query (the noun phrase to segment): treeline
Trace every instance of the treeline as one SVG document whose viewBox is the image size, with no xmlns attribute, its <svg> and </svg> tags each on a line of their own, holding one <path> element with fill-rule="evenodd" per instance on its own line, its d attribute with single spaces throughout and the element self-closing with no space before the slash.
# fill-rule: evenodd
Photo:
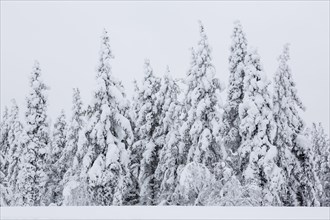
<svg viewBox="0 0 330 220">
<path fill-rule="evenodd" d="M 203 25 L 200 22 L 200 38 L 196 47 L 191 52 L 191 63 L 185 79 L 173 79 L 168 68 L 162 78 L 156 77 L 148 59 L 144 65 L 144 77 L 141 83 L 135 82 L 134 98 L 128 100 L 122 83 L 114 77 L 111 68 L 113 56 L 107 32 L 103 32 L 96 76 L 97 83 L 92 102 L 85 106 L 82 102 L 79 89 L 74 89 L 71 118 L 67 119 L 63 110 L 51 126 L 47 112 L 47 86 L 42 80 L 40 67 L 36 61 L 30 76 L 30 90 L 26 98 L 25 121 L 20 121 L 18 105 L 13 101 L 10 111 L 6 108 L 1 119 L 0 154 L 1 206 L 96 205 L 104 206 L 117 205 L 208 205 L 231 206 L 330 206 L 330 149 L 328 136 L 319 123 L 308 128 L 299 113 L 304 107 L 298 95 L 289 64 L 289 46 L 285 45 L 282 53 L 278 59 L 278 67 L 272 83 L 267 79 L 257 50 L 248 50 L 247 40 L 240 23 L 235 22 L 229 60 L 229 77 L 226 102 L 222 102 L 220 95 L 224 90 L 224 85 L 216 78 L 211 56 L 211 51 Z"/>
</svg>

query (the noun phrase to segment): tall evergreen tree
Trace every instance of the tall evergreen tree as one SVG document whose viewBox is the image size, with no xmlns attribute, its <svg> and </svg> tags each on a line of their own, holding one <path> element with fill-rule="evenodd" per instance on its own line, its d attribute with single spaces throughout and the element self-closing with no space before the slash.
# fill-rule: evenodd
<svg viewBox="0 0 330 220">
<path fill-rule="evenodd" d="M 226 148 L 232 150 L 230 151 L 236 152 L 240 145 L 242 137 L 240 136 L 239 129 L 240 120 L 239 115 L 239 106 L 242 102 L 244 97 L 244 78 L 245 74 L 244 69 L 244 59 L 247 53 L 247 41 L 245 33 L 243 31 L 241 23 L 238 20 L 235 24 L 234 29 L 232 36 L 232 43 L 230 48 L 229 65 L 229 69 L 230 73 L 229 78 L 227 101 L 226 105 L 224 109 L 223 120 L 222 134 L 223 138 L 223 142 Z"/>
<path fill-rule="evenodd" d="M 138 178 L 140 166 L 140 161 L 142 157 L 142 148 L 135 143 L 129 148 L 129 155 L 130 161 L 129 159 L 130 175 L 130 183 L 128 187 L 128 192 L 126 200 L 127 200 L 126 204 L 129 205 L 135 205 L 139 203 L 139 194 L 140 190 L 139 185 Z M 132 99 L 130 115 L 130 117 L 133 133 L 135 138 L 133 139 L 137 140 L 140 139 L 138 135 L 139 131 L 137 127 L 138 125 L 136 120 L 138 116 L 140 109 L 141 105 L 140 107 L 141 102 L 140 101 L 142 97 L 140 97 L 140 91 L 137 80 L 134 79 L 133 83 L 134 85 L 134 93 Z"/>
<path fill-rule="evenodd" d="M 306 194 L 311 189 L 309 193 L 314 194 L 314 190 L 308 182 L 308 178 L 302 176 L 311 175 L 303 172 L 303 165 L 306 170 L 310 160 L 307 156 L 307 148 L 298 145 L 297 139 L 302 133 L 304 129 L 304 123 L 298 111 L 299 109 L 303 110 L 305 109 L 300 99 L 297 94 L 296 86 L 293 80 L 291 70 L 288 64 L 289 58 L 289 45 L 286 44 L 280 57 L 279 58 L 279 66 L 275 75 L 274 82 L 274 94 L 273 98 L 274 108 L 274 120 L 277 126 L 277 130 L 274 142 L 278 149 L 278 164 L 283 169 L 283 173 L 286 183 L 280 191 L 281 200 L 285 206 L 307 205 L 307 201 L 303 201 L 302 191 Z M 302 180 L 306 181 L 303 184 Z M 304 187 L 307 191 L 303 190 Z"/>
<path fill-rule="evenodd" d="M 128 156 L 127 149 L 133 141 L 133 134 L 130 123 L 126 116 L 129 105 L 121 83 L 114 78 L 111 72 L 111 67 L 110 62 L 113 56 L 110 46 L 109 39 L 107 32 L 105 29 L 102 38 L 99 65 L 97 71 L 97 80 L 98 86 L 94 94 L 93 102 L 91 106 L 90 119 L 87 124 L 86 132 L 87 138 L 85 139 L 88 143 L 82 143 L 87 146 L 86 153 L 83 158 L 81 171 L 87 182 L 87 187 L 94 205 L 119 205 L 123 204 L 126 194 L 129 176 L 128 163 Z"/>
<path fill-rule="evenodd" d="M 178 150 L 177 141 L 179 140 L 176 133 L 178 131 L 173 129 L 178 129 L 178 104 L 177 97 L 180 91 L 178 85 L 174 79 L 169 75 L 169 70 L 167 66 L 167 71 L 163 78 L 161 86 L 159 91 L 156 96 L 157 96 L 156 105 L 158 109 L 159 113 L 159 117 L 160 125 L 156 131 L 154 137 L 156 144 L 160 146 L 159 155 L 159 162 L 155 171 L 155 177 L 159 185 L 158 187 L 157 204 L 172 204 L 172 199 L 171 197 L 174 191 L 175 187 L 175 181 L 177 177 L 176 171 L 178 164 Z"/>
<path fill-rule="evenodd" d="M 26 136 L 23 127 L 22 123 L 20 122 L 19 113 L 19 109 L 17 105 L 15 100 L 12 100 L 12 104 L 11 111 L 9 117 L 9 126 L 8 139 L 9 143 L 8 162 L 8 172 L 6 177 L 6 181 L 8 184 L 8 190 L 10 197 L 10 206 L 21 205 L 21 194 L 18 188 L 18 176 L 21 165 L 23 155 L 22 154 L 25 146 L 26 140 Z"/>
<path fill-rule="evenodd" d="M 2 116 L 1 125 L 0 123 L 1 128 L 0 135 L 0 154 L 3 159 L 1 163 L 2 163 L 1 170 L 2 175 L 6 176 L 7 175 L 8 163 L 8 158 L 9 144 L 8 135 L 10 129 L 9 114 L 7 106 L 6 108 L 5 106 L 4 111 Z"/>
<path fill-rule="evenodd" d="M 271 95 L 268 88 L 270 83 L 267 79 L 260 62 L 260 58 L 256 50 L 248 52 L 245 60 L 244 97 L 242 102 L 239 107 L 240 127 L 240 134 L 242 137 L 242 143 L 238 150 L 240 158 L 239 165 L 242 172 L 242 179 L 243 185 L 248 185 L 248 190 L 250 198 L 255 201 L 254 204 L 258 206 L 263 205 L 281 205 L 277 193 L 278 188 L 283 182 L 280 168 L 276 165 L 277 149 L 273 144 L 276 131 L 276 126 L 273 120 Z"/>
<path fill-rule="evenodd" d="M 78 148 L 79 135 L 84 125 L 84 121 L 83 118 L 84 114 L 83 105 L 80 95 L 80 90 L 76 87 L 73 91 L 73 97 L 72 113 L 71 119 L 68 125 L 68 129 L 66 137 L 66 142 L 61 156 L 57 162 L 58 166 L 62 166 L 63 168 L 64 174 L 63 178 L 61 182 L 62 187 L 71 180 L 76 179 L 72 177 L 76 174 L 73 168 L 74 168 L 73 164 Z"/>
<path fill-rule="evenodd" d="M 0 198 L 0 206 L 4 206 L 8 205 L 9 201 L 7 201 L 8 199 L 8 185 L 6 179 L 8 168 L 8 160 L 9 142 L 8 138 L 9 128 L 9 117 L 8 108 L 6 107 L 5 106 L 0 125 Z"/>
<path fill-rule="evenodd" d="M 139 110 L 136 116 L 136 141 L 132 147 L 131 152 L 131 168 L 138 184 L 139 190 L 139 204 L 144 205 L 155 205 L 156 200 L 155 196 L 158 185 L 154 176 L 154 173 L 158 163 L 159 158 L 159 146 L 155 143 L 154 136 L 159 124 L 159 113 L 156 104 L 157 97 L 156 95 L 160 87 L 160 79 L 154 75 L 152 68 L 151 68 L 149 60 L 145 60 L 144 69 L 144 77 L 142 82 L 142 86 L 139 90 L 139 95 L 137 99 Z"/>
<path fill-rule="evenodd" d="M 66 144 L 67 126 L 66 117 L 63 109 L 54 124 L 52 137 L 52 141 L 48 160 L 49 166 L 48 177 L 49 175 L 49 180 L 47 183 L 47 192 L 49 199 L 48 204 L 61 204 L 63 187 L 60 183 L 63 178 L 65 171 L 64 167 L 62 163 L 58 163 L 61 157 Z"/>
<path fill-rule="evenodd" d="M 194 190 L 188 200 L 185 194 L 190 187 L 182 186 L 182 179 L 186 179 L 182 175 L 191 171 L 191 167 L 196 167 L 198 173 L 206 169 L 213 174 L 217 165 L 224 157 L 224 151 L 220 144 L 220 130 L 221 122 L 222 104 L 220 92 L 224 89 L 220 82 L 215 76 L 215 68 L 212 62 L 211 53 L 211 49 L 208 43 L 208 39 L 205 33 L 204 27 L 200 21 L 200 39 L 198 42 L 197 50 L 192 50 L 191 66 L 188 72 L 186 82 L 187 88 L 181 112 L 180 120 L 184 120 L 179 129 L 180 137 L 180 141 L 178 145 L 180 154 L 179 161 L 184 167 L 179 166 L 178 172 L 180 183 L 176 189 L 174 194 L 180 204 L 180 197 L 189 204 L 198 204 L 200 195 Z M 190 175 L 203 176 L 202 174 L 195 173 Z"/>
<path fill-rule="evenodd" d="M 215 76 L 215 69 L 211 57 L 211 50 L 208 43 L 208 39 L 204 31 L 204 27 L 200 22 L 200 39 L 198 43 L 198 48 L 196 52 L 193 51 L 191 66 L 188 72 L 186 82 L 188 87 L 186 94 L 184 103 L 185 111 L 186 112 L 184 122 L 180 130 L 181 137 L 185 144 L 183 151 L 186 154 L 184 163 L 195 162 L 203 164 L 212 171 L 216 163 L 220 161 L 222 153 L 220 145 L 220 130 L 222 105 L 220 93 L 223 89 L 223 87 Z"/>
<path fill-rule="evenodd" d="M 25 114 L 26 124 L 27 142 L 23 152 L 23 163 L 19 173 L 19 191 L 23 194 L 22 205 L 38 206 L 45 205 L 44 197 L 45 193 L 45 187 L 47 180 L 47 153 L 49 142 L 49 126 L 46 112 L 48 103 L 46 93 L 48 88 L 41 79 L 41 70 L 38 62 L 35 62 L 30 78 L 30 91 L 27 97 L 27 110 Z"/>
<path fill-rule="evenodd" d="M 314 168 L 318 177 L 320 181 L 321 187 L 318 188 L 318 194 L 321 206 L 330 206 L 330 149 L 330 145 L 329 138 L 324 129 L 321 123 L 316 124 L 314 122 L 311 131 L 311 137 L 312 147 L 315 157 L 314 155 L 313 161 L 316 163 Z"/>
</svg>

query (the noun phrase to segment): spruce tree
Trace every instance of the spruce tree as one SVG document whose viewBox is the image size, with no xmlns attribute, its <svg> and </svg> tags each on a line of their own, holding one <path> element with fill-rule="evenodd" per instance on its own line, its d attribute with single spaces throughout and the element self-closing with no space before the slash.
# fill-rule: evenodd
<svg viewBox="0 0 330 220">
<path fill-rule="evenodd" d="M 244 96 L 244 78 L 245 74 L 244 69 L 244 59 L 247 53 L 247 41 L 245 33 L 243 31 L 241 23 L 238 20 L 235 24 L 234 29 L 232 36 L 232 41 L 230 49 L 229 66 L 230 75 L 229 76 L 229 81 L 227 98 L 227 102 L 224 109 L 223 120 L 222 134 L 225 147 L 233 152 L 236 152 L 241 143 L 241 137 L 239 131 L 239 127 L 240 121 L 238 109 L 243 100 Z"/>
<path fill-rule="evenodd" d="M 44 197 L 45 193 L 45 187 L 47 180 L 47 153 L 50 141 L 49 136 L 49 127 L 47 113 L 47 108 L 48 102 L 46 92 L 48 88 L 41 79 L 41 70 L 38 62 L 35 62 L 30 78 L 30 91 L 27 97 L 27 110 L 25 114 L 26 124 L 27 142 L 23 152 L 23 163 L 19 173 L 19 191 L 23 194 L 22 205 L 36 206 L 45 205 Z"/>
<path fill-rule="evenodd" d="M 2 162 L 1 160 L 2 165 L 0 169 L 1 173 L 5 176 L 7 175 L 8 165 L 8 158 L 9 144 L 8 135 L 10 129 L 9 114 L 7 106 L 6 108 L 5 106 L 4 111 L 2 116 L 1 125 L 0 123 L 1 128 L 0 135 L 0 154 L 3 159 Z"/>
<path fill-rule="evenodd" d="M 7 206 L 9 202 L 8 188 L 8 184 L 6 180 L 6 178 L 8 171 L 8 160 L 9 142 L 8 138 L 9 128 L 9 117 L 8 108 L 6 107 L 5 106 L 0 125 L 0 198 L 0 206 Z"/>
<path fill-rule="evenodd" d="M 130 162 L 129 160 L 130 179 L 130 183 L 128 187 L 128 192 L 126 200 L 127 200 L 126 204 L 129 205 L 135 205 L 139 203 L 139 191 L 140 193 L 138 178 L 140 165 L 140 161 L 142 157 L 142 151 L 141 147 L 137 147 L 136 143 L 134 143 L 129 149 L 129 154 Z M 141 97 L 138 95 L 140 95 L 140 91 L 137 80 L 134 79 L 133 83 L 134 87 L 134 93 L 132 99 L 130 115 L 131 123 L 135 141 L 139 139 L 138 133 L 139 133 L 136 120 L 138 116 L 140 110 L 140 106 L 141 102 L 140 101 Z"/>
<path fill-rule="evenodd" d="M 9 117 L 9 126 L 8 139 L 9 143 L 8 162 L 8 172 L 6 177 L 6 181 L 8 184 L 8 191 L 10 194 L 10 205 L 13 206 L 17 205 L 21 205 L 21 194 L 18 188 L 18 176 L 21 165 L 23 154 L 22 155 L 25 145 L 26 141 L 26 137 L 22 123 L 20 122 L 19 113 L 19 109 L 17 105 L 15 100 L 12 100 L 12 104 L 11 111 Z"/>
<path fill-rule="evenodd" d="M 190 169 L 189 167 L 201 167 L 196 170 L 201 172 L 206 169 L 213 175 L 215 168 L 219 162 L 223 159 L 225 154 L 221 145 L 220 134 L 222 103 L 220 95 L 223 87 L 219 80 L 215 76 L 215 68 L 212 62 L 211 53 L 211 49 L 208 43 L 208 39 L 205 33 L 204 27 L 200 21 L 200 39 L 198 42 L 197 50 L 192 50 L 191 66 L 188 71 L 186 81 L 187 88 L 183 102 L 183 107 L 180 113 L 180 118 L 183 122 L 180 126 L 179 132 L 180 136 L 180 140 L 178 144 L 178 150 L 180 153 L 179 162 L 182 166 L 178 167 L 177 172 L 179 176 L 179 184 L 176 189 L 174 195 L 177 201 L 192 204 L 200 204 L 200 195 L 194 191 L 194 193 L 190 194 L 191 198 L 187 199 L 184 194 L 187 192 L 182 184 L 182 172 Z M 200 176 L 203 174 L 195 174 L 194 175 Z"/>
<path fill-rule="evenodd" d="M 277 127 L 277 130 L 274 142 L 278 149 L 278 164 L 283 170 L 284 179 L 286 183 L 279 192 L 283 205 L 288 206 L 306 205 L 310 203 L 316 204 L 318 202 L 308 201 L 304 201 L 304 194 L 316 194 L 308 179 L 307 174 L 311 177 L 311 173 L 304 173 L 303 169 L 311 171 L 309 167 L 311 159 L 307 150 L 304 146 L 300 146 L 297 142 L 297 138 L 302 135 L 304 128 L 304 124 L 303 120 L 299 114 L 298 109 L 303 110 L 305 109 L 300 99 L 297 94 L 297 91 L 288 62 L 290 57 L 289 54 L 289 45 L 285 44 L 282 54 L 279 57 L 279 66 L 275 75 L 274 82 L 274 93 L 273 97 L 274 109 L 273 113 L 275 122 Z"/>
<path fill-rule="evenodd" d="M 184 122 L 180 129 L 181 138 L 185 145 L 182 151 L 186 155 L 183 163 L 195 162 L 204 164 L 209 169 L 212 171 L 216 163 L 220 161 L 223 152 L 221 151 L 220 142 L 220 130 L 222 105 L 220 93 L 223 89 L 223 87 L 215 76 L 215 68 L 212 63 L 211 54 L 211 49 L 208 43 L 208 39 L 205 33 L 204 27 L 200 22 L 200 38 L 196 52 L 193 51 L 191 65 L 187 75 L 186 83 L 188 88 L 185 95 L 184 106 L 185 117 Z"/>
<path fill-rule="evenodd" d="M 73 164 L 78 148 L 79 135 L 84 125 L 83 115 L 84 116 L 83 104 L 80 96 L 80 92 L 78 88 L 74 88 L 73 91 L 72 109 L 72 113 L 71 119 L 68 125 L 68 129 L 66 137 L 66 143 L 60 158 L 57 162 L 59 164 L 63 167 L 64 176 L 60 183 L 64 189 L 65 184 L 72 180 L 75 180 L 74 176 L 77 175 L 73 168 L 74 168 Z"/>
<path fill-rule="evenodd" d="M 313 123 L 311 134 L 312 150 L 313 148 L 314 156 L 313 161 L 316 163 L 314 168 L 318 177 L 320 181 L 321 187 L 318 188 L 318 194 L 321 206 L 330 206 L 330 149 L 330 145 L 329 138 L 324 129 L 321 123 Z"/>
<path fill-rule="evenodd" d="M 178 146 L 176 145 L 179 139 L 177 135 L 178 123 L 178 104 L 177 97 L 180 91 L 178 85 L 174 79 L 169 75 L 169 70 L 167 66 L 167 71 L 163 78 L 160 89 L 156 96 L 157 96 L 156 105 L 158 109 L 160 118 L 160 125 L 156 131 L 154 137 L 156 144 L 160 146 L 159 155 L 159 162 L 155 171 L 155 177 L 159 185 L 158 187 L 157 204 L 166 204 L 168 205 L 172 203 L 172 198 L 171 198 L 175 188 L 175 182 L 177 178 L 176 170 L 178 165 Z"/>
<path fill-rule="evenodd" d="M 48 204 L 61 204 L 63 187 L 60 183 L 63 178 L 65 171 L 64 164 L 60 163 L 59 162 L 63 152 L 66 145 L 67 126 L 66 117 L 63 109 L 60 114 L 56 120 L 54 124 L 51 147 L 48 160 L 49 166 L 48 177 L 49 175 L 49 180 L 47 183 L 47 193 L 49 197 Z"/>
<path fill-rule="evenodd" d="M 254 200 L 253 204 L 258 205 L 280 205 L 280 201 L 277 192 L 283 181 L 281 170 L 276 164 L 277 150 L 273 143 L 276 131 L 276 126 L 273 120 L 272 109 L 272 102 L 269 87 L 270 82 L 268 81 L 261 65 L 260 58 L 256 50 L 252 50 L 246 55 L 245 62 L 244 95 L 243 102 L 239 105 L 240 128 L 240 134 L 242 138 L 242 143 L 238 150 L 239 156 L 239 165 L 241 172 L 242 184 L 248 186 L 249 195 L 251 200 Z"/>
<path fill-rule="evenodd" d="M 128 156 L 127 149 L 133 141 L 133 135 L 130 123 L 126 116 L 129 106 L 121 83 L 112 76 L 110 61 L 113 57 L 109 42 L 108 32 L 104 30 L 102 38 L 98 69 L 96 78 L 98 85 L 94 95 L 89 114 L 89 120 L 86 126 L 85 140 L 86 152 L 83 158 L 81 172 L 86 181 L 88 191 L 92 200 L 92 204 L 97 205 L 119 205 L 123 204 L 126 194 L 129 176 L 128 163 Z"/>
<path fill-rule="evenodd" d="M 159 124 L 159 112 L 156 105 L 157 96 L 156 95 L 160 87 L 160 79 L 154 76 L 149 60 L 145 60 L 144 69 L 144 77 L 142 82 L 142 86 L 139 91 L 138 101 L 139 110 L 136 116 L 136 141 L 132 147 L 131 152 L 131 168 L 138 184 L 139 190 L 139 204 L 144 205 L 155 205 L 156 201 L 156 193 L 158 189 L 158 185 L 154 176 L 154 173 L 158 163 L 159 157 L 159 146 L 155 143 L 154 136 Z"/>
</svg>

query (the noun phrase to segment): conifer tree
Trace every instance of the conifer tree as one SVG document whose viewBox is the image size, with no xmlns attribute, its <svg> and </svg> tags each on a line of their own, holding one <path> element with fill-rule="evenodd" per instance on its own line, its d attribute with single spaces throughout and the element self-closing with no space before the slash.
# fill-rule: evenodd
<svg viewBox="0 0 330 220">
<path fill-rule="evenodd" d="M 223 121 L 222 134 L 223 138 L 223 142 L 226 148 L 231 151 L 236 152 L 241 142 L 241 137 L 239 131 L 239 127 L 240 121 L 238 109 L 243 100 L 244 96 L 244 78 L 245 74 L 244 69 L 244 59 L 247 53 L 247 40 L 244 32 L 243 32 L 241 23 L 238 21 L 235 22 L 234 30 L 232 36 L 232 43 L 230 49 L 229 65 L 229 69 L 230 73 L 229 78 L 227 101 L 226 105 L 224 109 Z"/>
<path fill-rule="evenodd" d="M 80 95 L 80 90 L 76 87 L 73 91 L 73 97 L 72 113 L 71 119 L 68 125 L 68 129 L 66 137 L 66 143 L 65 147 L 61 156 L 57 162 L 59 165 L 63 167 L 64 175 L 62 180 L 60 184 L 61 184 L 63 188 L 65 184 L 74 179 L 73 177 L 76 173 L 74 172 L 74 168 L 73 164 L 78 148 L 79 135 L 84 125 L 84 121 L 83 118 L 84 114 L 83 105 Z"/>
<path fill-rule="evenodd" d="M 27 142 L 23 152 L 23 163 L 19 173 L 19 190 L 23 196 L 22 201 L 22 205 L 36 206 L 45 205 L 44 197 L 45 193 L 45 187 L 47 180 L 47 153 L 49 145 L 49 128 L 47 116 L 47 106 L 48 104 L 46 92 L 48 88 L 41 79 L 41 70 L 38 62 L 35 62 L 30 78 L 30 91 L 27 97 L 27 110 L 25 114 L 26 124 Z"/>
<path fill-rule="evenodd" d="M 21 165 L 23 155 L 22 154 L 26 141 L 26 136 L 24 132 L 22 123 L 20 122 L 19 113 L 19 109 L 17 105 L 15 100 L 12 100 L 12 104 L 11 111 L 9 117 L 9 126 L 8 139 L 9 143 L 8 162 L 8 172 L 6 177 L 6 181 L 8 184 L 8 190 L 10 197 L 10 205 L 12 206 L 16 205 L 20 205 L 21 201 L 21 194 L 18 188 L 18 176 Z"/>
<path fill-rule="evenodd" d="M 318 194 L 321 206 L 329 206 L 330 204 L 330 149 L 330 145 L 329 138 L 324 129 L 321 123 L 313 123 L 311 133 L 311 137 L 312 147 L 315 157 L 314 155 L 313 161 L 316 163 L 314 168 L 318 177 L 320 181 L 321 186 L 318 190 Z"/>
<path fill-rule="evenodd" d="M 88 190 L 91 198 L 94 205 L 119 205 L 123 204 L 126 194 L 129 176 L 128 163 L 128 156 L 127 149 L 134 139 L 130 123 L 126 116 L 129 105 L 121 83 L 114 78 L 112 74 L 110 62 L 113 57 L 109 42 L 108 32 L 104 30 L 102 38 L 98 69 L 96 78 L 98 86 L 94 94 L 93 101 L 90 108 L 89 117 L 90 118 L 86 126 L 85 140 L 86 152 L 83 158 L 81 171 L 86 181 Z"/>
<path fill-rule="evenodd" d="M 64 167 L 62 163 L 58 163 L 61 157 L 66 144 L 67 126 L 66 117 L 63 109 L 60 114 L 56 120 L 54 124 L 52 139 L 48 162 L 49 164 L 49 168 L 48 172 L 49 180 L 47 183 L 47 192 L 49 199 L 48 204 L 61 204 L 63 187 L 60 183 L 63 178 L 65 171 Z"/>
<path fill-rule="evenodd" d="M 276 164 L 277 150 L 273 143 L 276 131 L 276 126 L 273 120 L 272 109 L 272 103 L 270 93 L 268 88 L 270 83 L 267 79 L 260 62 L 260 58 L 256 50 L 252 50 L 246 55 L 245 62 L 244 95 L 243 102 L 239 105 L 240 128 L 240 134 L 242 138 L 242 143 L 238 150 L 240 158 L 239 162 L 242 178 L 243 185 L 247 185 L 250 199 L 255 200 L 254 204 L 265 205 L 281 205 L 277 193 L 278 187 L 280 187 L 283 181 L 280 168 Z"/>
<path fill-rule="evenodd" d="M 174 191 L 175 187 L 175 182 L 177 175 L 176 171 L 178 164 L 178 149 L 176 145 L 178 140 L 179 140 L 175 133 L 178 131 L 173 129 L 178 129 L 178 104 L 177 97 L 179 94 L 179 88 L 176 82 L 169 74 L 169 69 L 167 66 L 167 71 L 163 78 L 160 89 L 157 94 L 157 98 L 155 106 L 158 108 L 160 125 L 156 130 L 154 135 L 155 143 L 160 146 L 159 155 L 159 162 L 155 171 L 155 177 L 159 185 L 158 187 L 159 189 L 157 195 L 158 200 L 157 203 L 166 204 L 171 204 L 172 201 L 171 196 Z"/>
<path fill-rule="evenodd" d="M 139 204 L 144 205 L 155 205 L 156 200 L 155 196 L 158 189 L 158 185 L 154 176 L 154 173 L 158 163 L 159 157 L 159 146 L 155 143 L 154 136 L 159 124 L 159 112 L 156 105 L 157 96 L 156 95 L 160 87 L 160 79 L 154 76 L 149 60 L 145 60 L 144 69 L 144 77 L 142 82 L 142 86 L 139 90 L 138 102 L 139 110 L 137 114 L 135 131 L 136 135 L 136 141 L 132 147 L 131 152 L 131 169 L 133 169 L 133 174 L 137 180 L 139 189 Z"/>
<path fill-rule="evenodd" d="M 303 201 L 305 196 L 303 194 L 315 195 L 314 187 L 312 187 L 313 183 L 308 183 L 312 180 L 307 178 L 307 174 L 311 177 L 315 175 L 308 172 L 312 171 L 308 167 L 311 161 L 310 155 L 311 151 L 307 152 L 309 147 L 303 147 L 307 144 L 298 145 L 297 138 L 302 135 L 304 128 L 304 123 L 298 111 L 299 109 L 303 110 L 305 109 L 300 99 L 297 94 L 296 86 L 293 80 L 291 70 L 288 64 L 289 58 L 289 45 L 286 44 L 280 57 L 279 58 L 279 66 L 275 75 L 274 82 L 274 93 L 273 97 L 274 109 L 273 113 L 275 122 L 277 127 L 277 131 L 274 142 L 278 149 L 278 164 L 283 169 L 283 173 L 286 183 L 280 191 L 280 195 L 283 205 L 288 206 L 307 205 L 308 201 Z M 309 201 L 316 205 L 317 202 Z M 306 172 L 302 171 L 305 169 Z"/>
<path fill-rule="evenodd" d="M 9 144 L 8 135 L 10 127 L 9 118 L 8 108 L 6 107 L 5 106 L 1 121 L 0 126 L 1 129 L 0 134 L 0 156 L 2 160 L 1 159 L 0 175 L 4 177 L 7 175 L 8 163 L 8 158 Z"/>
<path fill-rule="evenodd" d="M 155 172 L 155 176 L 160 183 L 160 186 L 158 200 L 158 204 L 167 205 L 178 205 L 177 197 L 175 189 L 178 184 L 180 170 L 182 170 L 183 166 L 181 159 L 182 157 L 180 150 L 184 144 L 181 140 L 180 135 L 178 131 L 182 122 L 180 119 L 180 115 L 182 108 L 181 103 L 177 101 L 171 103 L 166 116 L 163 121 L 165 127 L 169 129 L 164 141 L 164 145 L 159 155 L 159 162 L 157 168 Z"/>
<path fill-rule="evenodd" d="M 9 117 L 8 108 L 6 107 L 5 106 L 0 125 L 0 206 L 5 206 L 9 205 L 7 200 L 9 200 L 8 189 L 8 184 L 6 180 L 7 173 L 8 169 L 8 159 L 9 143 L 8 139 L 9 127 Z"/>
<path fill-rule="evenodd" d="M 128 187 L 128 192 L 126 200 L 126 204 L 129 205 L 135 205 L 139 203 L 139 193 L 140 191 L 138 179 L 140 165 L 140 161 L 142 157 L 142 151 L 141 147 L 138 147 L 135 142 L 128 150 L 129 154 L 130 182 L 129 180 L 130 183 Z M 140 97 L 140 91 L 139 86 L 137 80 L 134 79 L 133 83 L 134 87 L 134 93 L 132 99 L 130 115 L 130 118 L 135 141 L 139 139 L 139 131 L 137 127 L 137 123 L 136 120 L 138 116 L 140 110 L 140 106 L 141 102 L 140 101 L 142 97 Z"/>
<path fill-rule="evenodd" d="M 187 75 L 187 89 L 184 103 L 185 111 L 185 115 L 184 122 L 180 129 L 181 139 L 185 144 L 184 149 L 182 149 L 183 154 L 186 154 L 184 164 L 191 162 L 203 163 L 212 173 L 216 163 L 220 161 L 222 154 L 220 144 L 220 132 L 222 104 L 220 94 L 223 89 L 223 87 L 215 76 L 215 69 L 211 57 L 211 50 L 208 43 L 208 39 L 205 33 L 204 27 L 200 22 L 200 38 L 196 52 L 193 51 L 191 65 Z"/>
<path fill-rule="evenodd" d="M 180 136 L 180 140 L 178 145 L 180 154 L 179 163 L 183 165 L 178 167 L 177 172 L 180 177 L 178 178 L 180 182 L 175 191 L 174 196 L 179 203 L 183 202 L 187 204 L 199 204 L 201 195 L 193 190 L 188 200 L 184 194 L 191 190 L 185 186 L 182 186 L 183 171 L 191 169 L 188 167 L 197 167 L 197 172 L 203 172 L 205 169 L 213 175 L 216 166 L 224 157 L 223 149 L 220 144 L 220 130 L 221 122 L 222 104 L 220 92 L 224 89 L 220 82 L 215 76 L 215 68 L 212 63 L 211 54 L 211 49 L 208 43 L 208 39 L 205 33 L 204 27 L 200 21 L 200 39 L 198 42 L 197 50 L 192 50 L 191 66 L 188 72 L 186 80 L 187 89 L 185 95 L 183 103 L 183 107 L 180 118 L 183 122 L 180 126 L 179 132 Z M 203 176 L 196 173 L 195 176 Z"/>
<path fill-rule="evenodd" d="M 318 194 L 318 190 L 321 190 L 321 185 L 315 169 L 315 164 L 313 160 L 315 154 L 312 148 L 312 143 L 308 140 L 308 136 L 305 130 L 302 132 L 304 133 L 297 136 L 296 141 L 297 156 L 300 166 L 299 168 L 293 171 L 299 180 L 299 184 L 297 190 L 297 197 L 298 205 L 303 206 L 320 206 L 320 203 Z"/>
</svg>

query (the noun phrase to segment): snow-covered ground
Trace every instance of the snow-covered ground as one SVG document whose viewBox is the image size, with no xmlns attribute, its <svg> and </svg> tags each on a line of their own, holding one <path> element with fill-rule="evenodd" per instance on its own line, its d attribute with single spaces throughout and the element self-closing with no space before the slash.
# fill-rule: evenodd
<svg viewBox="0 0 330 220">
<path fill-rule="evenodd" d="M 321 220 L 326 219 L 330 219 L 330 207 L 320 208 L 292 207 L 273 208 L 275 207 L 256 207 L 252 208 L 244 207 L 158 207 L 144 207 L 140 206 L 122 207 L 90 207 L 0 207 L 1 215 L 1 219 L 193 219 L 256 219 L 292 219 L 307 220 L 316 219 Z"/>
</svg>

